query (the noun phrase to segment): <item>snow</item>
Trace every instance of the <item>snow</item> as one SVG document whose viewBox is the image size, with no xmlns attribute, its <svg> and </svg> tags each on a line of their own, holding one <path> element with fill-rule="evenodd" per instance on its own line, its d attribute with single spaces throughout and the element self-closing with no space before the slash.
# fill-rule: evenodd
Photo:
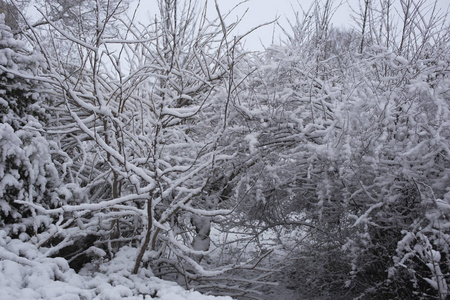
<svg viewBox="0 0 450 300">
<path fill-rule="evenodd" d="M 112 260 L 100 260 L 96 263 L 89 264 L 78 273 L 69 267 L 68 262 L 62 258 L 48 258 L 33 244 L 10 238 L 4 230 L 0 230 L 0 299 L 5 300 L 27 299 L 31 300 L 38 299 L 69 300 L 74 299 L 119 300 L 123 299 L 134 300 L 158 299 L 165 300 L 231 300 L 231 297 L 218 297 L 207 295 L 203 295 L 196 291 L 184 289 L 175 283 L 162 280 L 155 277 L 150 270 L 143 269 L 136 275 L 131 273 L 133 265 L 129 262 L 134 260 L 137 252 L 135 248 L 123 247 Z M 103 250 L 94 247 L 90 250 L 98 256 L 106 255 Z"/>
<path fill-rule="evenodd" d="M 257 137 L 258 139 L 258 133 L 254 132 L 245 136 L 244 139 L 248 142 L 249 150 L 251 154 L 255 154 L 257 150 L 257 147 L 259 143 Z"/>
</svg>

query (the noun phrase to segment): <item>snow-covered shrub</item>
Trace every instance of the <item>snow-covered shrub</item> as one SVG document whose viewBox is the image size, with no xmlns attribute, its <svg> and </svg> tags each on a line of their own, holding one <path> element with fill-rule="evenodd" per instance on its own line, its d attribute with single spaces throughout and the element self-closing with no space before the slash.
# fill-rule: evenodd
<svg viewBox="0 0 450 300">
<path fill-rule="evenodd" d="M 0 214 L 0 225 L 5 226 L 6 224 L 17 223 L 14 233 L 17 234 L 26 229 L 34 228 L 32 232 L 28 231 L 28 235 L 37 234 L 38 230 L 47 227 L 50 220 L 44 217 L 43 218 L 37 217 L 35 210 L 29 206 L 17 202 L 19 201 L 39 204 L 44 207 L 51 208 L 58 205 L 59 197 L 57 191 L 59 180 L 58 173 L 51 159 L 49 142 L 36 131 L 31 130 L 19 130 L 15 131 L 9 124 L 0 124 Z"/>
<path fill-rule="evenodd" d="M 415 42 L 407 47 L 396 44 L 398 40 L 373 36 L 369 42 L 355 32 L 341 33 L 318 26 L 327 23 L 316 18 L 317 26 L 311 26 L 312 17 L 298 24 L 299 28 L 285 45 L 268 49 L 246 90 L 249 94 L 239 108 L 246 117 L 249 137 L 245 140 L 253 151 L 251 167 L 236 186 L 236 192 L 242 197 L 244 222 L 256 231 L 278 226 L 303 228 L 306 236 L 299 236 L 296 250 L 298 266 L 295 276 L 312 295 L 320 291 L 326 296 L 345 299 L 356 297 L 363 299 L 407 299 L 431 296 L 442 298 L 449 279 L 445 275 L 448 253 L 448 240 L 436 237 L 446 237 L 445 215 L 436 214 L 437 203 L 431 199 L 444 199 L 449 185 L 449 117 L 448 28 L 432 15 L 428 24 L 422 24 L 430 30 L 425 35 L 412 35 L 401 39 L 416 38 Z M 334 38 L 348 37 L 345 47 Z M 406 267 L 401 268 L 398 262 L 404 257 Z M 439 226 L 429 219 L 440 218 Z M 333 44 L 341 50 L 334 52 Z"/>
<path fill-rule="evenodd" d="M 58 173 L 52 158 L 52 152 L 54 145 L 43 136 L 44 129 L 42 123 L 46 118 L 45 110 L 42 106 L 45 96 L 36 80 L 32 80 L 42 60 L 41 56 L 35 53 L 27 51 L 26 44 L 14 38 L 9 28 L 3 22 L 3 15 L 0 15 L 0 166 L 0 227 L 9 224 L 14 224 L 11 234 L 18 235 L 25 231 L 29 236 L 35 235 L 48 226 L 51 220 L 46 217 L 38 216 L 33 208 L 18 202 L 36 203 L 48 208 L 57 206 L 59 199 L 57 190 L 60 182 Z"/>
<path fill-rule="evenodd" d="M 4 23 L 4 15 L 0 13 L 0 119 L 2 123 L 8 123 L 16 130 L 27 125 L 27 123 L 45 119 L 45 115 L 44 108 L 40 105 L 44 99 L 45 95 L 39 87 L 39 84 L 32 78 L 36 75 L 39 65 L 43 64 L 43 57 L 38 53 L 34 51 L 29 51 L 28 47 L 26 43 L 15 38 L 12 33 L 10 28 Z"/>
<path fill-rule="evenodd" d="M 234 203 L 221 194 L 228 184 L 215 178 L 225 165 L 230 166 L 240 149 L 234 146 L 241 141 L 228 139 L 233 130 L 232 103 L 236 101 L 239 90 L 237 83 L 248 76 L 237 67 L 245 57 L 239 49 L 239 39 L 234 39 L 223 31 L 220 18 L 210 23 L 192 1 L 159 1 L 160 15 L 153 20 L 156 26 L 142 27 L 130 23 L 122 13 L 122 1 L 83 2 L 80 12 L 93 5 L 88 11 L 95 25 L 86 30 L 73 29 L 62 19 L 47 18 L 49 29 L 29 28 L 28 40 L 33 47 L 41 51 L 48 67 L 39 72 L 40 83 L 51 91 L 51 116 L 41 130 L 54 144 L 50 143 L 53 163 L 61 179 L 50 181 L 58 186 L 57 193 L 44 199 L 52 202 L 53 196 L 58 195 L 57 203 L 16 201 L 30 210 L 54 220 L 47 231 L 37 235 L 37 244 L 48 256 L 65 258 L 76 271 L 82 270 L 85 265 L 99 260 L 92 247 L 104 251 L 107 258 L 113 258 L 124 248 L 132 246 L 135 252 L 133 273 L 138 273 L 142 267 L 164 270 L 157 275 L 183 279 L 185 287 L 216 288 L 209 282 L 212 277 L 227 283 L 229 273 L 246 269 L 259 272 L 255 265 L 258 259 L 240 260 L 234 263 L 205 259 L 220 247 L 209 242 L 212 223 L 222 221 L 233 212 Z M 224 282 L 226 294 L 234 289 L 246 295 L 254 291 L 241 286 L 260 285 L 245 278 L 230 287 Z M 78 51 L 66 51 L 68 47 Z M 6 67 L 10 73 L 14 67 Z"/>
<path fill-rule="evenodd" d="M 449 286 L 450 259 L 449 255 L 450 227 L 450 196 L 447 191 L 443 199 L 428 198 L 428 205 L 424 206 L 425 214 L 421 219 L 417 219 L 408 229 L 402 231 L 403 238 L 399 240 L 396 250 L 396 254 L 393 258 L 395 264 L 389 271 L 390 278 L 394 280 L 399 277 L 397 273 L 408 273 L 404 276 L 409 278 L 414 291 L 418 286 L 429 295 L 434 295 L 439 299 L 445 299 L 450 295 Z M 412 296 L 424 296 L 416 292 Z"/>
</svg>

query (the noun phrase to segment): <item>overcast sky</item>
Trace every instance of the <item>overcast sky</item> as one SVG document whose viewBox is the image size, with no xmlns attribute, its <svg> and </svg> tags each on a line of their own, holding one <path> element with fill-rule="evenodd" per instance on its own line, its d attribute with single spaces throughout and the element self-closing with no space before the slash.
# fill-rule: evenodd
<svg viewBox="0 0 450 300">
<path fill-rule="evenodd" d="M 306 11 L 314 0 L 250 0 L 246 1 L 238 0 L 217 0 L 222 14 L 227 12 L 238 4 L 243 2 L 236 11 L 237 15 L 241 15 L 247 10 L 246 14 L 235 34 L 241 34 L 256 26 L 274 20 L 277 16 L 279 21 L 285 28 L 289 28 L 286 18 L 293 20 L 294 10 L 300 11 L 300 4 Z M 359 4 L 360 0 L 334 0 L 336 4 L 342 1 L 343 3 L 336 11 L 332 20 L 333 26 L 341 26 L 348 27 L 352 25 L 352 8 L 359 12 Z M 246 43 L 247 48 L 253 50 L 263 50 L 261 43 L 266 46 L 270 44 L 274 35 L 274 25 L 270 25 L 257 30 L 248 37 Z M 150 16 L 157 14 L 157 9 L 156 0 L 141 0 L 141 5 L 139 11 L 139 18 L 144 21 Z M 216 15 L 214 0 L 207 0 L 211 17 L 213 19 Z M 448 8 L 449 0 L 438 0 L 440 9 L 444 9 Z M 280 36 L 280 30 L 275 27 L 275 37 Z M 232 23 L 235 19 L 230 17 L 227 23 Z M 434 0 L 425 0 L 431 4 Z M 201 3 L 205 0 L 200 0 Z"/>
</svg>

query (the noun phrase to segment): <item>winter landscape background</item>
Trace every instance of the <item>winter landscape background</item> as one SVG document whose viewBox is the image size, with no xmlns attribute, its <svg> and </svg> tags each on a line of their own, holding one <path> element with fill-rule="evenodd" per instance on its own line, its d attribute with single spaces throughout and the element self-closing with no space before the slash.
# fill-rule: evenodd
<svg viewBox="0 0 450 300">
<path fill-rule="evenodd" d="M 362 0 L 354 10 L 352 27 L 333 27 L 331 20 L 340 3 L 332 0 L 315 1 L 308 7 L 298 6 L 281 40 L 259 52 L 250 51 L 243 44 L 248 36 L 238 28 L 235 12 L 221 9 L 220 1 L 159 0 L 154 15 L 145 21 L 135 18 L 140 8 L 128 0 L 52 0 L 10 1 L 0 0 L 0 299 L 274 299 L 448 299 L 450 279 L 450 29 L 447 12 L 438 2 L 422 0 Z M 261 26 L 278 26 L 276 22 Z"/>
</svg>

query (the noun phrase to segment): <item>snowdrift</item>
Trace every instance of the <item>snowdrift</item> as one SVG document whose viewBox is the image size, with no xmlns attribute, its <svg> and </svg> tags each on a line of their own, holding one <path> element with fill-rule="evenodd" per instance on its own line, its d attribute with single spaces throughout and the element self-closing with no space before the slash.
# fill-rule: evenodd
<svg viewBox="0 0 450 300">
<path fill-rule="evenodd" d="M 133 263 L 137 250 L 129 247 L 123 247 L 112 260 L 97 261 L 88 265 L 78 273 L 71 269 L 67 261 L 62 258 L 53 258 L 45 257 L 33 244 L 10 238 L 4 230 L 0 230 L 0 299 L 5 300 L 27 299 L 31 300 L 35 299 L 74 300 L 82 299 L 87 300 L 93 299 L 106 300 L 133 299 L 194 300 L 231 300 L 231 297 L 217 297 L 201 294 L 195 291 L 187 291 L 175 283 L 161 280 L 153 276 L 152 271 L 143 269 L 136 275 L 131 274 Z"/>
</svg>

